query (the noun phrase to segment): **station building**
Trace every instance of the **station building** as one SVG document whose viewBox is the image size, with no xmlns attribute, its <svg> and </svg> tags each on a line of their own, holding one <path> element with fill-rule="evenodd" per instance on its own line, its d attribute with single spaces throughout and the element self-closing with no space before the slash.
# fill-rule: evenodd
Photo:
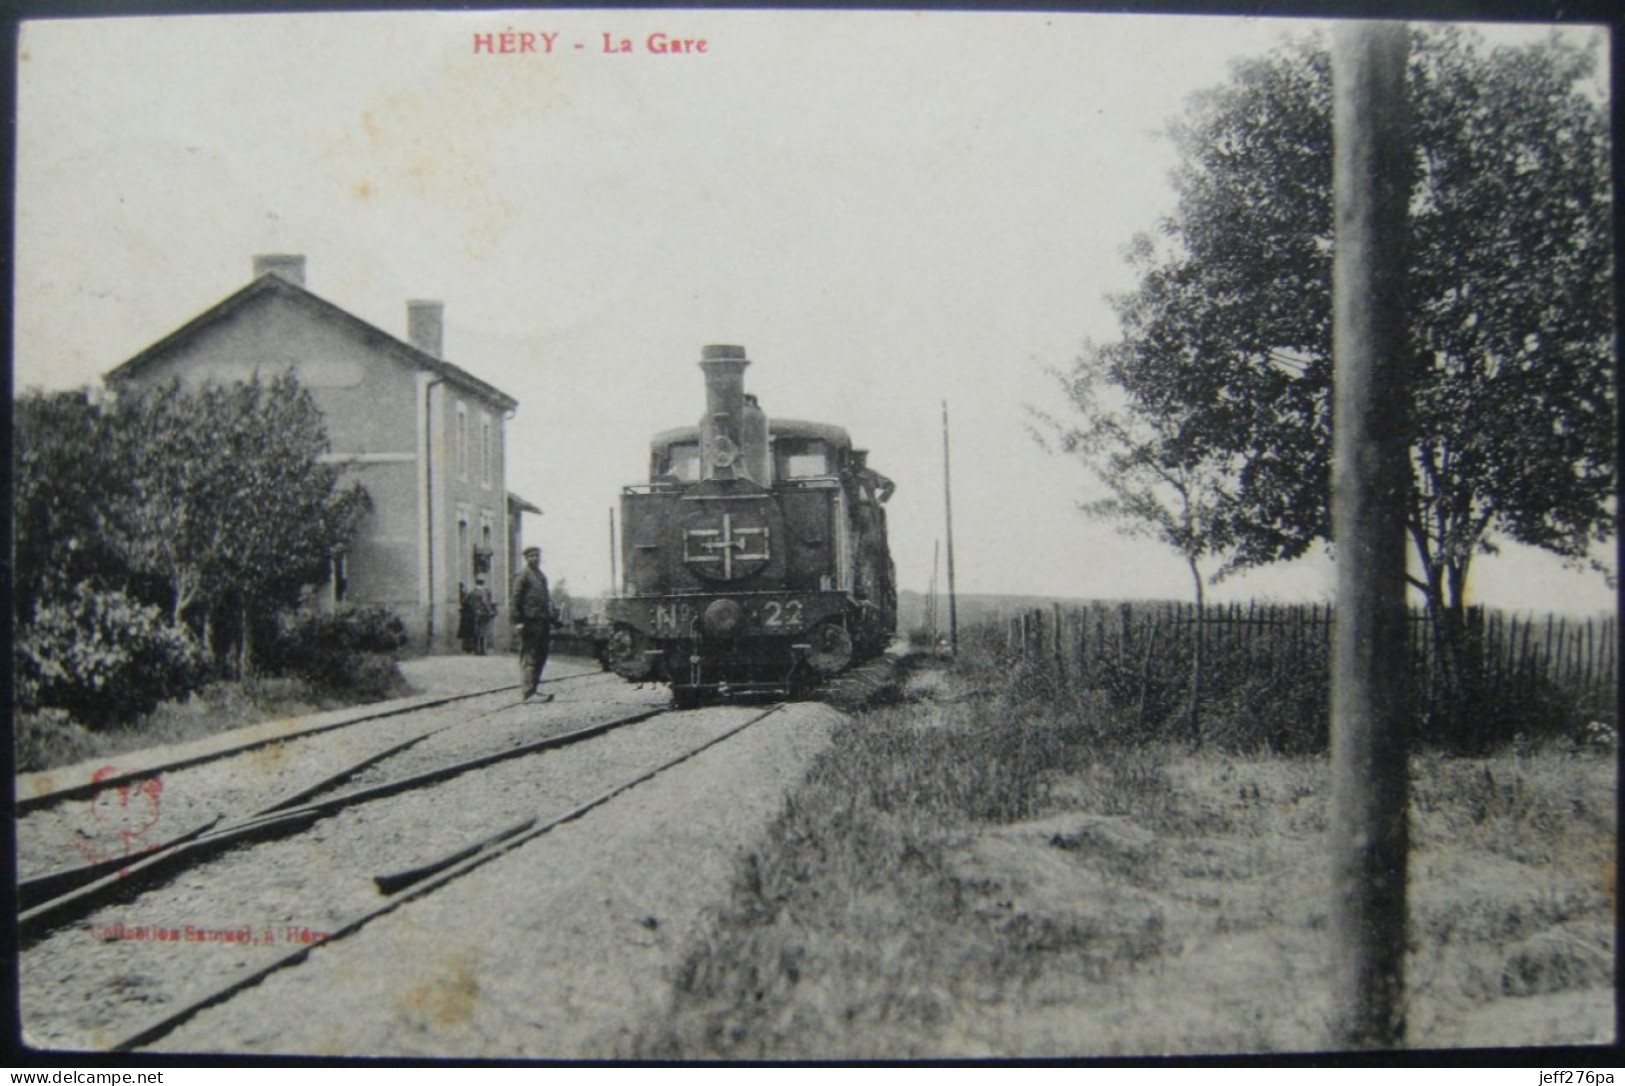
<svg viewBox="0 0 1625 1086">
<path fill-rule="evenodd" d="M 442 357 L 443 307 L 439 301 L 407 301 L 405 339 L 374 326 L 306 289 L 303 255 L 256 255 L 251 282 L 105 375 L 109 388 L 163 386 L 178 379 L 183 389 L 293 373 L 325 416 L 331 450 L 327 457 L 365 487 L 373 503 L 348 552 L 335 556 L 329 582 L 314 598 L 315 606 L 382 605 L 402 616 L 417 648 L 431 653 L 457 651 L 459 593 L 483 573 L 500 608 L 505 607 L 506 586 L 519 566 L 523 515 L 542 511 L 506 489 L 505 427 L 519 406 L 516 399 Z M 495 648 L 509 648 L 509 626 L 504 613 L 493 626 Z"/>
</svg>

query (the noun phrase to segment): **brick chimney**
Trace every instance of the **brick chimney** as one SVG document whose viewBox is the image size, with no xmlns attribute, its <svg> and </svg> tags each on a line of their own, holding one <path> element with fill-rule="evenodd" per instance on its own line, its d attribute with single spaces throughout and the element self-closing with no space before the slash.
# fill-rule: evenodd
<svg viewBox="0 0 1625 1086">
<path fill-rule="evenodd" d="M 413 347 L 438 359 L 442 357 L 443 341 L 443 303 L 435 300 L 409 300 L 407 304 L 408 314 L 408 340 Z"/>
<path fill-rule="evenodd" d="M 273 274 L 296 285 L 303 287 L 305 283 L 305 256 L 301 254 L 258 254 L 253 257 L 253 275 L 256 280 L 264 274 Z"/>
</svg>

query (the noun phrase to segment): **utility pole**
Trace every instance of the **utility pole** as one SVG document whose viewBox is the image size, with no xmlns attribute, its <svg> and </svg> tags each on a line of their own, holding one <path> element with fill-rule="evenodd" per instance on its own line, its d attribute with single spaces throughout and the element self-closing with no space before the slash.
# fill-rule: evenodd
<svg viewBox="0 0 1625 1086">
<path fill-rule="evenodd" d="M 930 651 L 933 657 L 937 651 L 939 633 L 938 618 L 938 582 L 941 542 L 934 540 L 933 553 L 933 565 L 926 606 L 926 623 L 929 637 Z"/>
<path fill-rule="evenodd" d="M 1404 974 L 1408 832 L 1407 732 L 1411 722 L 1406 668 L 1405 511 L 1410 490 L 1410 365 L 1403 297 L 1411 156 L 1405 86 L 1409 33 L 1403 23 L 1355 23 L 1337 30 L 1333 60 L 1334 116 L 1334 364 L 1332 526 L 1337 555 L 1331 721 L 1332 1013 L 1335 1044 L 1360 1049 L 1401 1047 L 1405 1041 Z"/>
<path fill-rule="evenodd" d="M 617 567 L 615 510 L 612 505 L 608 511 L 609 535 L 609 554 L 611 574 L 610 589 L 610 596 L 619 595 L 619 589 Z"/>
<path fill-rule="evenodd" d="M 950 655 L 957 658 L 957 619 L 951 493 L 951 475 L 950 471 L 948 410 L 945 398 L 942 403 L 944 478 L 946 529 L 946 554 L 948 591 Z"/>
</svg>

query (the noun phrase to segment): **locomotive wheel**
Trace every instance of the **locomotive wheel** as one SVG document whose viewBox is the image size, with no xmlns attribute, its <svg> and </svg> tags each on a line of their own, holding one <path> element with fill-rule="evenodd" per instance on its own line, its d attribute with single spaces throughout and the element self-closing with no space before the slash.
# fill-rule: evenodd
<svg viewBox="0 0 1625 1086">
<path fill-rule="evenodd" d="M 843 626 L 835 622 L 825 622 L 814 628 L 808 640 L 809 647 L 806 653 L 807 663 L 818 673 L 824 675 L 834 674 L 847 666 L 852 660 L 854 648 L 851 637 Z"/>
<path fill-rule="evenodd" d="M 610 635 L 604 649 L 605 656 L 616 674 L 630 680 L 640 680 L 647 677 L 651 670 L 650 657 L 643 652 L 647 647 L 647 639 L 636 630 L 627 626 L 618 626 Z"/>
</svg>

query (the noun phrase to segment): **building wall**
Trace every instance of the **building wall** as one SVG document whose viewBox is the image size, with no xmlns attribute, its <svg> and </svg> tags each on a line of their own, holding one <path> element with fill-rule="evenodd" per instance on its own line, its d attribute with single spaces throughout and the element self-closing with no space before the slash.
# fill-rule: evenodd
<svg viewBox="0 0 1625 1086">
<path fill-rule="evenodd" d="M 416 644 L 432 652 L 455 652 L 459 579 L 472 584 L 472 544 L 480 540 L 482 523 L 490 523 L 492 558 L 490 588 L 504 610 L 509 565 L 505 545 L 505 475 L 502 410 L 446 382 L 437 380 L 383 343 L 371 342 L 351 325 L 278 294 L 256 297 L 222 320 L 206 325 L 142 368 L 140 383 L 155 386 L 179 377 L 184 388 L 250 379 L 257 371 L 264 380 L 291 370 L 324 413 L 333 459 L 367 489 L 373 504 L 345 561 L 344 603 L 385 605 L 402 617 Z M 457 403 L 468 424 L 466 457 L 458 456 Z M 506 614 L 493 625 L 498 649 L 508 647 Z M 469 548 L 458 547 L 459 513 L 469 518 Z M 490 465 L 487 473 L 483 458 L 484 422 L 490 420 Z M 433 587 L 425 561 L 425 536 L 432 534 Z M 433 523 L 425 516 L 424 498 L 433 489 Z M 421 461 L 424 443 L 431 453 L 427 473 Z M 336 594 L 331 586 L 321 596 L 330 606 Z"/>
<path fill-rule="evenodd" d="M 417 512 L 418 504 L 416 456 L 404 461 L 384 463 L 352 463 L 346 467 L 346 477 L 362 483 L 372 500 L 372 511 L 363 522 L 346 561 L 347 584 L 343 602 L 386 605 L 408 622 L 408 629 L 416 633 L 422 621 L 419 576 L 421 545 Z"/>
<path fill-rule="evenodd" d="M 435 644 L 448 651 L 454 648 L 459 585 L 473 587 L 476 575 L 476 549 L 490 552 L 486 583 L 500 610 L 492 629 L 494 646 L 505 650 L 510 644 L 506 599 L 511 570 L 507 547 L 504 420 L 501 409 L 451 385 L 441 384 L 430 393 L 433 430 L 431 465 L 437 515 L 434 561 L 437 572 Z"/>
<path fill-rule="evenodd" d="M 490 548 L 487 585 L 500 611 L 491 628 L 493 650 L 508 651 L 513 645 L 506 613 L 506 586 L 512 570 L 503 541 L 506 529 L 506 483 L 505 424 L 503 409 L 450 382 L 424 376 L 418 402 L 425 414 L 427 466 L 419 480 L 423 493 L 432 494 L 433 523 L 423 522 L 423 530 L 431 537 L 429 573 L 419 580 L 427 601 L 422 611 L 422 630 L 428 635 L 430 652 L 460 652 L 457 636 L 461 588 L 473 588 L 476 574 L 476 548 Z"/>
</svg>

